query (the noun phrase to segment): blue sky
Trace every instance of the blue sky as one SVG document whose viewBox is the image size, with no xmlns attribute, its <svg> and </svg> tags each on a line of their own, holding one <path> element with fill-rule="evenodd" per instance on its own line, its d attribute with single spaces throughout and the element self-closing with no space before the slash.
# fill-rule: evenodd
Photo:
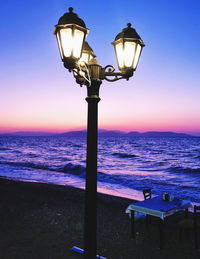
<svg viewBox="0 0 200 259">
<path fill-rule="evenodd" d="M 141 131 L 154 130 L 169 130 L 200 134 L 200 106 L 199 102 L 200 92 L 199 84 L 200 80 L 200 54 L 199 50 L 200 34 L 200 1 L 195 0 L 173 1 L 158 0 L 132 1 L 67 1 L 39 0 L 19 1 L 8 0 L 1 3 L 0 15 L 1 33 L 0 37 L 1 47 L 0 71 L 1 76 L 0 91 L 0 132 L 20 130 L 64 131 L 74 129 L 86 128 L 87 105 L 85 101 L 86 89 L 79 87 L 70 73 L 64 68 L 60 58 L 55 37 L 53 33 L 53 27 L 57 24 L 58 18 L 68 11 L 68 7 L 72 6 L 75 12 L 83 19 L 90 30 L 87 40 L 93 49 L 101 66 L 112 65 L 117 66 L 114 50 L 111 44 L 117 34 L 130 22 L 137 31 L 146 45 L 144 49 L 135 75 L 128 82 L 121 80 L 114 83 L 103 82 L 100 91 L 101 102 L 99 104 L 99 127 L 108 129 L 135 130 Z"/>
</svg>

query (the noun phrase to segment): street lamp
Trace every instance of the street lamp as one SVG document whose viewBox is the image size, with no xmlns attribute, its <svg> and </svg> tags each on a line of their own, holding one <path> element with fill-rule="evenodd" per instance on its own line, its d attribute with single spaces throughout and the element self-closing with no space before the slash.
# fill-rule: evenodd
<svg viewBox="0 0 200 259">
<path fill-rule="evenodd" d="M 130 22 L 124 30 L 116 36 L 115 40 L 112 44 L 114 45 L 118 65 L 120 72 L 115 72 L 115 68 L 110 64 L 103 68 L 94 57 L 96 57 L 93 51 L 89 45 L 84 39 L 89 31 L 86 27 L 84 22 L 73 12 L 73 8 L 69 8 L 69 12 L 64 14 L 59 20 L 54 29 L 54 34 L 56 35 L 61 58 L 65 67 L 71 72 L 72 70 L 77 83 L 81 86 L 84 85 L 87 87 L 87 95 L 86 100 L 88 103 L 87 139 L 86 179 L 85 198 L 84 238 L 84 257 L 88 259 L 92 259 L 96 258 L 96 209 L 97 187 L 97 147 L 98 125 L 98 102 L 100 101 L 99 94 L 99 89 L 103 79 L 112 82 L 122 79 L 128 80 L 133 74 L 137 67 L 142 49 L 145 46 L 142 40 L 133 27 L 132 29 Z"/>
</svg>

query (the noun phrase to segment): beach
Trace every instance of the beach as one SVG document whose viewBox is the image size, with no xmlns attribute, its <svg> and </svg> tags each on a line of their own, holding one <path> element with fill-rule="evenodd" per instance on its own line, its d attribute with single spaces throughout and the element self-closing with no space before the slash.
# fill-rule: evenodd
<svg viewBox="0 0 200 259">
<path fill-rule="evenodd" d="M 56 258 L 82 258 L 72 252 L 71 247 L 76 246 L 83 248 L 84 195 L 84 190 L 68 186 L 61 186 L 48 184 L 25 182 L 19 182 L 2 178 L 0 180 L 0 220 L 1 224 L 0 231 L 0 259 L 25 258 Z M 132 240 L 130 230 L 130 220 L 125 210 L 129 204 L 136 201 L 123 198 L 102 194 L 98 194 L 97 225 L 97 238 L 98 254 L 111 259 L 152 258 L 200 258 L 200 252 L 194 249 L 193 236 L 188 239 L 185 237 L 180 245 L 178 239 L 178 221 L 184 217 L 184 213 L 179 213 L 174 216 L 167 218 L 165 225 L 165 247 L 161 250 L 158 249 L 159 243 L 159 231 L 156 219 L 153 218 L 150 226 L 146 230 L 145 222 L 136 222 L 136 238 Z"/>
</svg>

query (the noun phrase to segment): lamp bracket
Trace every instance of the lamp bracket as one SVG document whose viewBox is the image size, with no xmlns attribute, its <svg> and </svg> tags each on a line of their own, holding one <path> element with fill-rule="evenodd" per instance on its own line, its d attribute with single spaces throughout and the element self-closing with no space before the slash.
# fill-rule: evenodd
<svg viewBox="0 0 200 259">
<path fill-rule="evenodd" d="M 119 72 L 115 72 L 115 70 L 114 66 L 110 65 L 108 65 L 103 68 L 101 68 L 101 73 L 100 71 L 99 79 L 91 77 L 91 71 L 88 70 L 88 66 L 85 62 L 84 67 L 83 65 L 81 66 L 77 64 L 76 66 L 77 67 L 72 70 L 75 78 L 76 78 L 76 82 L 82 86 L 83 85 L 89 86 L 91 85 L 91 81 L 98 80 L 96 81 L 100 80 L 100 81 L 105 79 L 106 81 L 113 82 L 123 79 L 129 80 L 129 78 L 133 76 L 133 72 L 132 70 Z"/>
<path fill-rule="evenodd" d="M 110 65 L 108 65 L 103 68 L 102 69 L 102 79 L 104 79 L 110 82 L 113 82 L 118 80 L 123 79 L 129 80 L 129 76 L 130 77 L 134 74 L 132 73 L 126 73 L 118 72 L 114 72 L 115 70 L 114 66 Z M 113 78 L 108 78 L 111 77 Z"/>
</svg>

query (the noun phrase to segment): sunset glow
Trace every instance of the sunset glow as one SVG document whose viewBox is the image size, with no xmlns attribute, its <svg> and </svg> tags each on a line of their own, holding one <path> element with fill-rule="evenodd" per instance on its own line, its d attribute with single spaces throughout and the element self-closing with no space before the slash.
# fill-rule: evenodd
<svg viewBox="0 0 200 259">
<path fill-rule="evenodd" d="M 0 133 L 20 131 L 30 131 L 63 132 L 73 130 L 86 129 L 87 115 L 86 91 L 85 87 L 80 88 L 73 77 L 64 67 L 61 61 L 57 45 L 56 38 L 53 34 L 53 29 L 60 16 L 64 14 L 69 6 L 73 6 L 75 11 L 85 22 L 90 31 L 86 39 L 96 54 L 98 62 L 104 67 L 109 64 L 114 65 L 117 71 L 117 64 L 114 49 L 111 43 L 117 34 L 130 22 L 142 38 L 146 46 L 143 50 L 137 69 L 134 75 L 129 81 L 121 80 L 114 83 L 103 82 L 100 90 L 99 117 L 99 128 L 104 129 L 128 131 L 170 131 L 188 133 L 200 135 L 200 89 L 199 85 L 200 79 L 200 57 L 199 46 L 200 36 L 199 32 L 200 28 L 199 13 L 200 3 L 194 0 L 181 2 L 177 0 L 172 2 L 156 1 L 157 0 L 138 2 L 127 1 L 122 5 L 120 1 L 102 1 L 95 4 L 89 0 L 86 5 L 81 1 L 59 1 L 54 0 L 46 1 L 22 1 L 18 2 L 11 0 L 2 2 L 0 19 L 2 24 L 1 41 L 1 53 L 0 67 L 1 73 L 0 96 Z M 187 30 L 192 41 L 192 47 L 188 48 L 188 38 L 183 36 Z M 13 49 L 13 35 L 15 46 Z"/>
</svg>

